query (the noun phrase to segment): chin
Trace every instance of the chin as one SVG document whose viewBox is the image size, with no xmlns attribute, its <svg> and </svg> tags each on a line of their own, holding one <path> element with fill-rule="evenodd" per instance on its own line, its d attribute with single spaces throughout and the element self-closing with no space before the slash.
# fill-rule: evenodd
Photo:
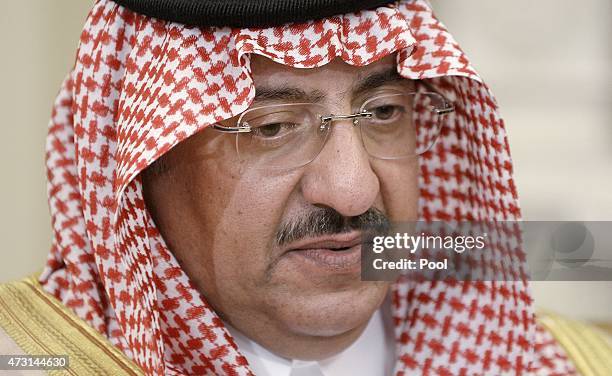
<svg viewBox="0 0 612 376">
<path fill-rule="evenodd" d="M 275 316 L 289 331 L 297 336 L 318 337 L 327 337 L 350 336 L 362 331 L 375 311 L 380 307 L 388 291 L 389 283 L 385 282 L 361 282 L 357 287 L 349 288 L 339 291 L 329 291 L 287 294 L 288 299 L 284 302 L 278 301 L 274 304 L 276 308 Z"/>
</svg>

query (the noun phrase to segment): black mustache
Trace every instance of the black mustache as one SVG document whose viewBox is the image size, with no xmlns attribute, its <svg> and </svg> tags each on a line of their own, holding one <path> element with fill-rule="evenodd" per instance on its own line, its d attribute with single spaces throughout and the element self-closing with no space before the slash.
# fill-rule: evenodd
<svg viewBox="0 0 612 376">
<path fill-rule="evenodd" d="M 307 215 L 288 222 L 281 224 L 276 234 L 276 242 L 279 247 L 307 237 L 313 237 L 325 235 L 330 235 L 358 230 L 363 232 L 370 231 L 380 233 L 387 233 L 390 228 L 390 222 L 387 216 L 378 209 L 372 208 L 358 216 L 350 217 L 345 217 L 333 209 L 328 208 L 320 208 L 311 212 Z"/>
</svg>

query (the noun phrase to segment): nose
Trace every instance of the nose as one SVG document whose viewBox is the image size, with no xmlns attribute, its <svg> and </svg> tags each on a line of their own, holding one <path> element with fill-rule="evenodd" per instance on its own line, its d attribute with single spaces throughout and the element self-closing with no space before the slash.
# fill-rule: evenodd
<svg viewBox="0 0 612 376">
<path fill-rule="evenodd" d="M 315 160 L 308 164 L 305 168 L 301 183 L 302 194 L 307 201 L 314 205 L 331 207 L 344 216 L 350 217 L 362 214 L 372 207 L 379 193 L 380 186 L 378 178 L 371 166 L 369 156 L 362 143 L 359 127 L 354 127 L 351 119 L 333 122 L 326 144 Z"/>
</svg>

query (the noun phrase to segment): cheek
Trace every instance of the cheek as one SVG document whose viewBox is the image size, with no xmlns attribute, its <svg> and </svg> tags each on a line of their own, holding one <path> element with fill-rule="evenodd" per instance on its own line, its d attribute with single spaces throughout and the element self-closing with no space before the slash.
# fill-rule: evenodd
<svg viewBox="0 0 612 376">
<path fill-rule="evenodd" d="M 380 186 L 380 192 L 385 210 L 389 218 L 392 222 L 405 221 L 415 221 L 418 217 L 418 200 L 419 196 L 418 183 L 418 160 L 416 159 L 399 160 L 395 161 L 389 160 L 372 160 L 372 167 L 379 178 Z"/>
<path fill-rule="evenodd" d="M 206 200 L 200 201 L 198 211 L 204 215 L 198 220 L 205 229 L 201 237 L 207 239 L 208 243 L 205 247 L 209 257 L 207 276 L 209 286 L 215 286 L 215 290 L 223 293 L 216 294 L 222 306 L 233 305 L 238 300 L 248 300 L 256 295 L 253 289 L 265 283 L 268 266 L 271 261 L 275 235 L 291 194 L 299 178 L 289 175 L 278 177 L 268 177 L 253 171 L 234 171 L 207 166 L 203 166 L 203 176 L 216 177 L 215 179 L 202 179 L 199 190 L 209 190 L 216 193 Z M 205 291 L 211 287 L 202 286 Z"/>
<path fill-rule="evenodd" d="M 290 182 L 282 181 L 267 181 L 260 179 L 243 176 L 238 181 L 230 194 L 226 191 L 223 196 L 224 200 L 216 205 L 221 207 L 210 221 L 217 223 L 217 227 L 224 230 L 223 234 L 219 232 L 218 240 L 232 240 L 235 244 L 234 249 L 238 252 L 246 247 L 255 245 L 268 248 L 273 245 L 274 236 L 285 207 L 287 200 L 292 188 Z M 264 250 L 246 254 L 254 257 L 265 256 Z"/>
</svg>

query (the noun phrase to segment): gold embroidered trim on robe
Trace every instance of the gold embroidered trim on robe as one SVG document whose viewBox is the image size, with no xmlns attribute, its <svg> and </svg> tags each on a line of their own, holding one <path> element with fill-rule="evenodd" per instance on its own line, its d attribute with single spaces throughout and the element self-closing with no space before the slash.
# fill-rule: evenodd
<svg viewBox="0 0 612 376">
<path fill-rule="evenodd" d="M 52 375 L 143 375 L 142 370 L 104 337 L 85 322 L 79 318 L 54 297 L 42 290 L 40 285 L 34 276 L 20 281 L 0 285 L 0 325 L 4 330 L 27 355 L 69 355 L 69 369 L 58 371 L 47 371 Z"/>
<path fill-rule="evenodd" d="M 569 358 L 572 360 L 580 374 L 584 376 L 608 376 L 612 375 L 612 346 L 600 332 L 592 326 L 576 321 L 564 318 L 554 314 L 547 312 L 538 314 L 539 322 L 556 338 L 565 350 Z"/>
</svg>

